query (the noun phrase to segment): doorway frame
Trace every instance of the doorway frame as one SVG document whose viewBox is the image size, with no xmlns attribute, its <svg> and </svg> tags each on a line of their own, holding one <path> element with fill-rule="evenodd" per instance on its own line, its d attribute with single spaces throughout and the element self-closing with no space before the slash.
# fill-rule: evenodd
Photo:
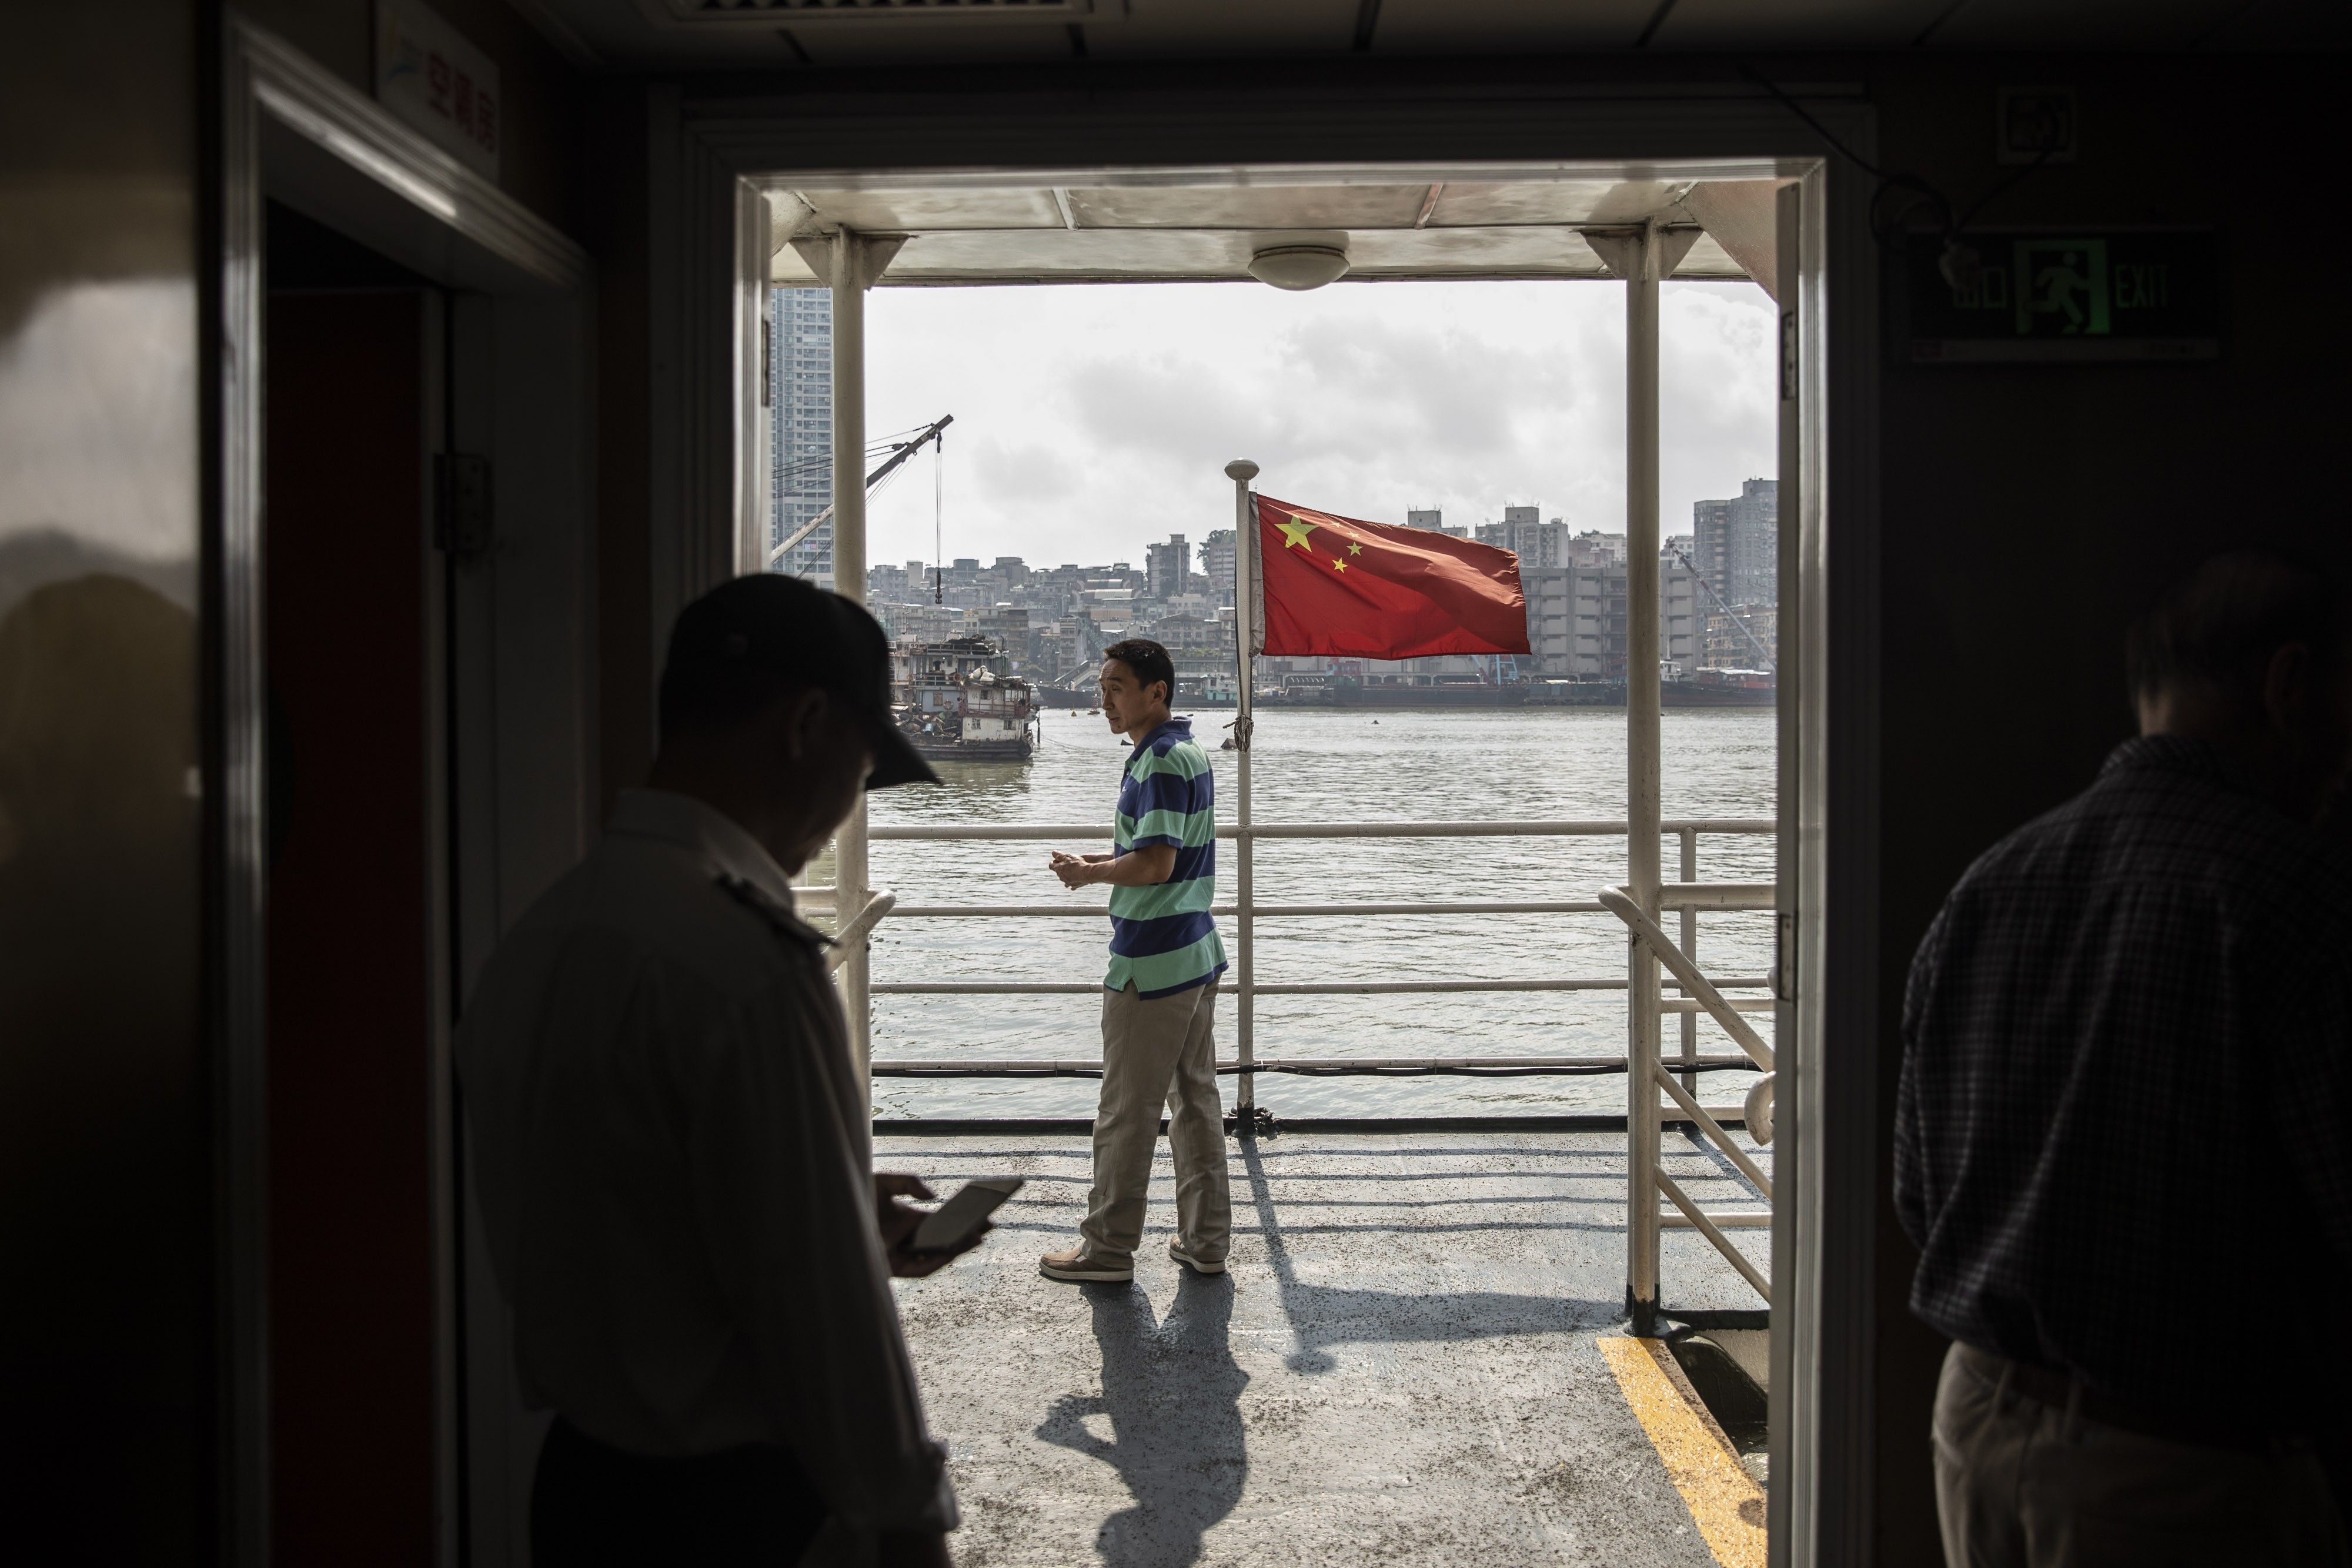
<svg viewBox="0 0 2352 1568">
<path fill-rule="evenodd" d="M 470 378 L 482 407 L 461 417 L 452 440 L 495 432 L 501 462 L 512 457 L 543 489 L 515 510 L 513 540 L 527 561 L 570 548 L 571 580 L 552 654 L 534 661 L 525 650 L 549 630 L 531 601 L 550 598 L 454 571 L 418 631 L 438 643 L 446 617 L 457 622 L 446 671 L 433 646 L 428 744 L 444 777 L 426 782 L 435 839 L 421 872 L 434 895 L 431 943 L 437 1018 L 427 1040 L 434 1292 L 434 1532 L 437 1563 L 461 1560 L 467 1393 L 484 1375 L 466 1362 L 467 1273 L 477 1262 L 458 1177 L 460 1134 L 449 1056 L 457 998 L 497 926 L 585 845 L 593 802 L 593 267 L 584 249 L 285 41 L 228 11 L 218 31 L 218 180 L 213 210 L 215 276 L 208 308 L 210 507 L 204 567 L 208 686 L 208 1030 L 213 1040 L 219 1541 L 224 1562 L 264 1565 L 271 1554 L 268 1312 L 265 874 L 264 415 L 265 207 L 278 199 L 459 294 L 453 349 L 492 378 Z M 487 706 L 546 715 L 517 737 L 493 733 L 487 752 L 468 717 Z M 526 799 L 559 823 L 555 835 L 518 827 L 520 850 L 505 842 Z M 475 1358 L 512 1381 L 503 1345 L 477 1343 Z M 474 813 L 479 831 L 459 837 L 452 810 Z"/>
<path fill-rule="evenodd" d="M 1156 169 L 1244 171 L 1581 163 L 1640 178 L 1758 165 L 1793 180 L 1780 208 L 1782 567 L 1783 689 L 1780 726 L 1780 1211 L 1772 1239 L 1770 1563 L 1841 1568 L 1872 1562 L 1875 1546 L 1874 1276 L 1881 1169 L 1878 1101 L 1878 255 L 1868 224 L 1869 184 L 1818 133 L 1759 88 L 1661 85 L 1614 92 L 1570 81 L 1482 92 L 1400 90 L 1393 80 L 1250 101 L 1163 73 L 1139 75 L 1149 93 L 992 92 L 984 99 L 900 81 L 883 88 L 697 97 L 676 84 L 655 89 L 651 162 L 659 200 L 654 212 L 655 361 L 671 379 L 654 397 L 654 626 L 745 561 L 743 540 L 761 538 L 767 491 L 754 459 L 765 432 L 757 399 L 766 256 L 764 186 L 783 180 L 867 179 L 902 183 L 1037 178 L 1079 162 L 1126 179 Z M 1858 88 L 1809 85 L 1797 90 L 1814 120 L 1860 159 L 1874 156 L 1874 115 Z M 938 148 L 955 147 L 964 162 L 941 169 Z"/>
</svg>

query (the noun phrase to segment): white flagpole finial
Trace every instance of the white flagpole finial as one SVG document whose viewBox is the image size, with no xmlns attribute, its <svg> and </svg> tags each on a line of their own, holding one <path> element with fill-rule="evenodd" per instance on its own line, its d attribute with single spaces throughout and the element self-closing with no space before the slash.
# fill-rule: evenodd
<svg viewBox="0 0 2352 1568">
<path fill-rule="evenodd" d="M 1249 459 L 1236 459 L 1226 465 L 1224 471 L 1228 477 L 1238 482 L 1245 482 L 1256 476 L 1260 470 L 1258 465 Z"/>
</svg>

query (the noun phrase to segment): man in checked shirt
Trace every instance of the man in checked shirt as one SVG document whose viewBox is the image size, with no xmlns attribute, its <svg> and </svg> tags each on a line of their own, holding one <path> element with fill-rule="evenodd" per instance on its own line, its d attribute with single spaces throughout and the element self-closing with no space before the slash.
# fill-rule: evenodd
<svg viewBox="0 0 2352 1568">
<path fill-rule="evenodd" d="M 2332 586 L 2312 570 L 2263 555 L 2217 558 L 2178 586 L 2131 632 L 2126 662 L 2142 734 L 2116 749 L 2089 789 L 1994 846 L 1960 880 L 1920 946 L 1906 993 L 1894 1157 L 1896 1207 L 1921 1256 L 1912 1309 L 1952 1341 L 1931 1431 L 1945 1551 L 1951 1567 L 2352 1563 L 2316 1439 L 2337 1421 L 2338 1385 L 2250 1352 L 2245 1334 L 2289 1279 L 2294 1295 L 2339 1302 L 2352 1281 L 2352 868 L 2316 826 L 2343 786 L 2352 743 L 2345 615 Z"/>
</svg>

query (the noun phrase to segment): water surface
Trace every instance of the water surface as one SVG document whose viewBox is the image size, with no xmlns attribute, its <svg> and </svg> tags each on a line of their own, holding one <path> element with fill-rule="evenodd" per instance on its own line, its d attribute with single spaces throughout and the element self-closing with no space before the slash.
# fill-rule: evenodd
<svg viewBox="0 0 2352 1568">
<path fill-rule="evenodd" d="M 1625 814 L 1625 716 L 1622 711 L 1559 709 L 1381 714 L 1292 709 L 1259 713 L 1253 764 L 1255 821 L 1622 820 Z M 1258 981 L 1625 977 L 1626 935 L 1612 915 L 1259 918 Z M 1625 995 L 1622 992 L 1258 997 L 1255 1031 L 1258 1056 L 1611 1055 L 1625 1049 Z M 1622 838 L 1274 841 L 1259 845 L 1255 882 L 1260 903 L 1587 897 L 1626 876 Z M 941 765 L 942 786 L 898 789 L 874 797 L 876 823 L 1108 823 L 1128 747 L 1097 718 L 1053 710 L 1033 763 Z M 1099 980 L 1108 930 L 1104 919 L 886 920 L 874 940 L 873 978 Z M 880 996 L 873 1003 L 876 1057 L 1098 1058 L 1097 997 Z M 1258 1099 L 1277 1115 L 1522 1114 L 1624 1109 L 1623 1078 L 1308 1079 L 1259 1077 Z M 1775 724 L 1770 711 L 1703 709 L 1664 716 L 1664 807 L 1666 817 L 1768 818 L 1773 814 Z M 910 904 L 1061 903 L 1098 909 L 1105 890 L 1066 891 L 1046 868 L 1046 842 L 883 843 L 872 845 L 872 881 Z M 1094 1109 L 1094 1081 L 884 1081 L 875 1086 L 877 1116 L 1086 1116 Z M 1698 955 L 1711 976 L 1762 976 L 1771 958 L 1771 915 L 1731 911 L 1701 915 Z M 1774 855 L 1769 837 L 1706 835 L 1698 840 L 1698 881 L 1769 881 Z M 1202 711 L 1195 722 L 1217 770 L 1219 821 L 1234 821 L 1233 754 L 1214 750 L 1232 713 Z M 1709 1103 L 1737 1100 L 1748 1075 L 1715 1072 L 1704 1081 Z M 1233 1055 L 1234 998 L 1220 997 L 1220 1057 Z M 1218 902 L 1233 900 L 1233 842 L 1221 840 Z M 1735 1049 L 1710 1022 L 1698 1023 L 1699 1051 Z M 1678 876 L 1679 844 L 1664 844 L 1666 876 Z M 1236 938 L 1231 916 L 1220 920 L 1230 954 Z M 1769 1015 L 1750 1015 L 1769 1040 Z"/>
</svg>

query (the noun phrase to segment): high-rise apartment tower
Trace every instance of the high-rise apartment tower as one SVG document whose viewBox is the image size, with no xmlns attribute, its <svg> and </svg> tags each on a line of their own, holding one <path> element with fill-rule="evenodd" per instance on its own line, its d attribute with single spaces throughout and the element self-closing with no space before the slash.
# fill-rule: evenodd
<svg viewBox="0 0 2352 1568">
<path fill-rule="evenodd" d="M 770 424 L 772 472 L 771 547 L 793 536 L 832 503 L 833 416 L 831 292 L 822 288 L 780 288 L 772 291 L 770 350 Z M 773 569 L 829 587 L 833 585 L 833 525 L 827 518 L 777 561 Z"/>
<path fill-rule="evenodd" d="M 1696 502 L 1694 508 L 1695 565 L 1725 603 L 1733 604 L 1769 604 L 1777 601 L 1777 479 L 1745 480 L 1740 497 Z"/>
</svg>

